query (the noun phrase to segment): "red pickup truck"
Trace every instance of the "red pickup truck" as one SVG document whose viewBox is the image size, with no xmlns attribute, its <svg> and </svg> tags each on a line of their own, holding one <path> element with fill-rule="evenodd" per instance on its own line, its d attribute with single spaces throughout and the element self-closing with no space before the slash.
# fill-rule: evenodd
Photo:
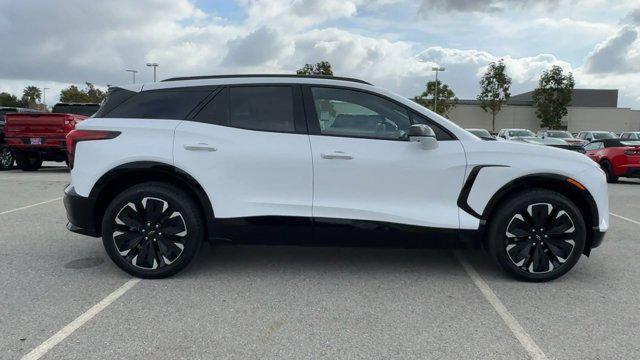
<svg viewBox="0 0 640 360">
<path fill-rule="evenodd" d="M 65 139 L 67 134 L 75 128 L 76 124 L 96 112 L 99 108 L 99 104 L 79 104 L 59 103 L 53 108 L 51 113 L 17 113 L 5 115 L 5 138 L 7 146 L 12 152 L 15 157 L 18 167 L 25 171 L 34 171 L 39 169 L 44 161 L 68 162 Z"/>
</svg>

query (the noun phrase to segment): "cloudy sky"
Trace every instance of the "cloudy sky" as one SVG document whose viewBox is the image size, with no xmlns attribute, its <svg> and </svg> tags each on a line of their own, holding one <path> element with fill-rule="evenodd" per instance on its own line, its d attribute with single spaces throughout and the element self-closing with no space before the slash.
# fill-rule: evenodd
<svg viewBox="0 0 640 360">
<path fill-rule="evenodd" d="M 124 69 L 139 69 L 138 81 L 152 81 L 152 72 L 144 63 L 159 62 L 159 78 L 184 75 L 293 72 L 307 62 L 330 61 L 337 75 L 358 77 L 408 96 L 417 95 L 432 76 L 431 67 L 437 64 L 447 68 L 440 78 L 451 85 L 459 98 L 474 98 L 478 91 L 478 79 L 489 62 L 503 58 L 513 79 L 512 94 L 533 89 L 541 72 L 555 63 L 574 73 L 578 88 L 620 88 L 620 105 L 640 109 L 640 0 L 292 0 L 113 0 L 97 1 L 75 0 L 0 0 L 0 91 L 19 93 L 26 84 L 50 88 L 47 103 L 56 101 L 60 89 L 72 83 L 92 82 L 103 86 L 131 83 L 131 75 Z"/>
</svg>

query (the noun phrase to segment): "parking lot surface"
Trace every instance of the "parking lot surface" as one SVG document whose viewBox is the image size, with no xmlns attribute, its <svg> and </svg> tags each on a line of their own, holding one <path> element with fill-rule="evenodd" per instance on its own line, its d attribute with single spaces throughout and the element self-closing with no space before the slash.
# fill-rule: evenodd
<svg viewBox="0 0 640 360">
<path fill-rule="evenodd" d="M 535 284 L 518 282 L 505 276 L 482 250 L 424 249 L 417 250 L 246 246 L 212 248 L 204 245 L 195 264 L 171 279 L 134 281 L 111 263 L 103 249 L 101 240 L 70 233 L 65 228 L 66 218 L 61 198 L 64 185 L 70 180 L 67 169 L 48 163 L 41 171 L 30 173 L 14 170 L 0 173 L 0 351 L 0 358 L 17 359 L 30 353 L 30 358 L 59 359 L 128 358 L 292 358 L 356 358 L 521 359 L 531 357 L 554 359 L 640 359 L 640 261 L 640 181 L 630 180 L 610 185 L 611 226 L 603 244 L 564 277 L 551 283 Z"/>
</svg>

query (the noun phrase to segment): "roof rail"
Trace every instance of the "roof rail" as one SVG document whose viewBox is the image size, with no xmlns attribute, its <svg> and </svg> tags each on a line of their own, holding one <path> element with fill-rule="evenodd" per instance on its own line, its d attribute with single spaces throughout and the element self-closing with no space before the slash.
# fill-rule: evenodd
<svg viewBox="0 0 640 360">
<path fill-rule="evenodd" d="M 232 75 L 216 75 L 202 76 L 180 77 L 176 77 L 162 80 L 162 82 L 174 81 L 195 80 L 213 79 L 236 78 L 250 78 L 254 77 L 271 78 L 278 78 L 282 77 L 287 78 L 301 78 L 322 79 L 335 80 L 355 82 L 369 85 L 373 85 L 372 84 L 362 80 L 353 78 L 343 77 L 339 77 L 323 75 L 308 75 L 286 74 L 236 74 Z"/>
</svg>

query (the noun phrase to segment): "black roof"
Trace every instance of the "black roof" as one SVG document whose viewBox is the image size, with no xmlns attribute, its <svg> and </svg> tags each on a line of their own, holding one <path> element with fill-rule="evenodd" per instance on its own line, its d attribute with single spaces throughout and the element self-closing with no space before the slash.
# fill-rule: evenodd
<svg viewBox="0 0 640 360">
<path fill-rule="evenodd" d="M 346 77 L 341 77 L 322 75 L 308 75 L 286 74 L 234 74 L 232 75 L 212 75 L 202 76 L 180 77 L 176 77 L 163 80 L 161 82 L 174 81 L 196 80 L 213 79 L 236 78 L 253 78 L 257 77 L 266 78 L 303 78 L 320 79 L 335 80 L 355 82 L 369 85 L 373 85 L 365 81 L 358 79 Z"/>
<path fill-rule="evenodd" d="M 612 139 L 606 139 L 596 140 L 592 142 L 602 142 L 604 145 L 604 147 L 619 147 L 636 146 L 640 146 L 640 141 L 636 140 L 628 140 L 616 138 Z"/>
</svg>

